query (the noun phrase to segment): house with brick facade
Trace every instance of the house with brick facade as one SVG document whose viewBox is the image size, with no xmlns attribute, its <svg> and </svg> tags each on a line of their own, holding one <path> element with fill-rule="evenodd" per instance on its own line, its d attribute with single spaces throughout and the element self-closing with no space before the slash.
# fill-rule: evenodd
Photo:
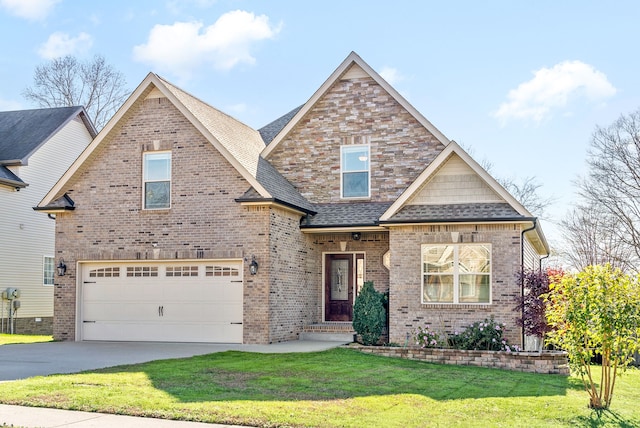
<svg viewBox="0 0 640 428">
<path fill-rule="evenodd" d="M 514 343 L 522 342 L 513 307 L 521 291 L 515 277 L 523 266 L 536 267 L 549 248 L 537 220 L 456 143 L 445 136 L 354 52 L 349 55 L 307 102 L 257 131 L 150 72 L 111 120 L 36 208 L 56 216 L 56 256 L 66 261 L 67 273 L 56 277 L 54 335 L 57 340 L 105 340 L 266 343 L 294 340 L 319 332 L 350 332 L 354 300 L 365 281 L 372 281 L 377 290 L 389 293 L 389 341 L 403 344 L 409 332 L 427 323 L 448 332 L 490 316 L 508 325 L 507 338 Z"/>
<path fill-rule="evenodd" d="M 54 275 L 57 262 L 55 255 L 55 223 L 45 215 L 34 212 L 34 208 L 93 139 L 98 134 L 82 106 L 6 111 L 0 112 L 0 228 L 2 234 L 0 244 L 0 333 L 37 334 L 51 334 L 53 329 L 53 305 Z"/>
</svg>

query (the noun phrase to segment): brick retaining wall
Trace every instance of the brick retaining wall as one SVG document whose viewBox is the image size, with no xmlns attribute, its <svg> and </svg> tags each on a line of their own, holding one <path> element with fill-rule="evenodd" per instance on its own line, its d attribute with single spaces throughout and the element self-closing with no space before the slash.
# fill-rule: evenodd
<svg viewBox="0 0 640 428">
<path fill-rule="evenodd" d="M 507 352 L 425 348 L 419 348 L 411 347 L 407 348 L 375 346 L 371 347 L 353 344 L 348 347 L 367 353 L 389 357 L 403 358 L 441 364 L 462 365 L 496 368 L 524 372 L 569 375 L 568 356 L 563 352 Z"/>
</svg>

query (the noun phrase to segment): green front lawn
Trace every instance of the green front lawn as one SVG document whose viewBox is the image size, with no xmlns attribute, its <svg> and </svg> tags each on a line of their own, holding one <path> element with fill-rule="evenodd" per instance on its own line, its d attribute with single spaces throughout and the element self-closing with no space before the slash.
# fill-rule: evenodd
<svg viewBox="0 0 640 428">
<path fill-rule="evenodd" d="M 336 349 L 319 353 L 261 354 L 232 351 L 184 359 L 157 361 L 143 364 L 116 367 L 71 375 L 56 375 L 0 384 L 0 403 L 41 406 L 209 422 L 260 426 L 379 427 L 469 426 L 475 427 L 548 426 L 640 426 L 640 371 L 632 370 L 618 379 L 611 411 L 598 413 L 587 408 L 588 398 L 579 379 L 554 375 L 540 375 L 481 368 L 440 365 L 363 354 L 350 349 Z"/>
<path fill-rule="evenodd" d="M 0 345 L 10 344 L 27 343 L 48 342 L 53 341 L 52 336 L 38 335 L 30 335 L 4 334 L 0 334 Z"/>
</svg>

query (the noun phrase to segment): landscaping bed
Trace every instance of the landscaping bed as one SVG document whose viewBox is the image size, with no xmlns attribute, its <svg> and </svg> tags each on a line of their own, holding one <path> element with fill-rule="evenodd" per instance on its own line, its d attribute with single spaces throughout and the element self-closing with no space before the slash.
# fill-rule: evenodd
<svg viewBox="0 0 640 428">
<path fill-rule="evenodd" d="M 466 350 L 438 348 L 403 347 L 381 346 L 365 346 L 357 344 L 350 344 L 349 348 L 376 355 L 423 361 L 432 363 L 486 367 L 533 373 L 569 375 L 568 357 L 566 352 L 554 351 L 532 352 L 514 352 L 498 351 Z"/>
</svg>

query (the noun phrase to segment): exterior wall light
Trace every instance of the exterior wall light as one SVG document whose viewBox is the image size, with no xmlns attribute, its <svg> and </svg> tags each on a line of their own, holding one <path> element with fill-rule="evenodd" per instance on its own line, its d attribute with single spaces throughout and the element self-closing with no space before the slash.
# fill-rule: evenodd
<svg viewBox="0 0 640 428">
<path fill-rule="evenodd" d="M 361 233 L 359 232 L 353 232 L 352 235 L 352 240 L 359 241 L 361 238 Z"/>
<path fill-rule="evenodd" d="M 251 275 L 256 275 L 258 271 L 259 264 L 256 259 L 255 255 L 252 255 L 252 260 L 249 266 L 249 270 Z"/>
<path fill-rule="evenodd" d="M 57 270 L 58 276 L 64 276 L 67 268 L 63 258 L 61 257 L 57 266 Z"/>
</svg>

